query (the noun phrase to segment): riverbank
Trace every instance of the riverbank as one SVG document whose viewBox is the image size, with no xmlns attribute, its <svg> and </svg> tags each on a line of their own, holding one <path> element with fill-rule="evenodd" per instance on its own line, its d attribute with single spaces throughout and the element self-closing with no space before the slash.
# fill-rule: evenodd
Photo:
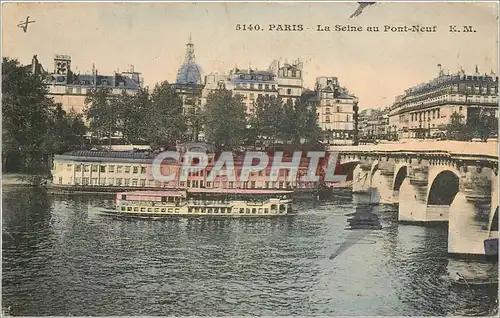
<svg viewBox="0 0 500 318">
<path fill-rule="evenodd" d="M 32 185 L 29 180 L 30 176 L 31 178 L 32 176 L 25 174 L 2 174 L 2 185 L 3 187 L 8 186 L 32 186 Z"/>
</svg>

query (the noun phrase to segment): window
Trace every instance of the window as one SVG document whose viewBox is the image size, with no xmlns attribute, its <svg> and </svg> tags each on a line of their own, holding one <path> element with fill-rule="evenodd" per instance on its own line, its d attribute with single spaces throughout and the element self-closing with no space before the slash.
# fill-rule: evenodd
<svg viewBox="0 0 500 318">
<path fill-rule="evenodd" d="M 122 182 L 122 178 L 117 178 L 116 181 L 116 186 L 121 186 Z"/>
<path fill-rule="evenodd" d="M 71 171 L 72 169 L 72 165 L 71 164 L 67 164 L 67 171 Z"/>
<path fill-rule="evenodd" d="M 297 76 L 296 72 L 297 74 L 296 70 L 292 70 L 292 77 L 296 77 Z"/>
<path fill-rule="evenodd" d="M 129 186 L 130 184 L 130 179 L 129 178 L 125 178 L 124 183 L 125 186 Z"/>
<path fill-rule="evenodd" d="M 326 110 L 325 108 L 326 114 L 330 114 L 330 108 L 326 108 Z"/>
<path fill-rule="evenodd" d="M 88 185 L 89 183 L 89 178 L 88 177 L 84 177 L 83 180 L 83 185 Z"/>
<path fill-rule="evenodd" d="M 98 170 L 98 166 L 96 165 L 92 165 L 92 172 L 97 172 Z"/>
<path fill-rule="evenodd" d="M 250 93 L 249 96 L 250 100 L 254 100 L 255 98 L 253 93 Z"/>
<path fill-rule="evenodd" d="M 325 122 L 329 123 L 330 121 L 330 116 L 327 115 L 325 118 Z"/>
<path fill-rule="evenodd" d="M 137 187 L 138 183 L 138 181 L 139 180 L 136 179 L 132 180 L 132 185 L 133 187 Z"/>
<path fill-rule="evenodd" d="M 96 178 L 92 178 L 91 183 L 91 185 L 98 185 L 98 179 Z"/>
<path fill-rule="evenodd" d="M 133 173 L 136 174 L 137 174 L 139 169 L 138 168 L 140 167 L 134 166 L 133 169 Z"/>
<path fill-rule="evenodd" d="M 229 188 L 233 188 L 233 186 L 234 182 L 232 181 L 230 181 L 229 184 Z"/>
<path fill-rule="evenodd" d="M 58 179 L 58 183 L 61 184 L 62 184 L 63 181 L 61 180 L 64 178 L 60 177 Z"/>
<path fill-rule="evenodd" d="M 108 178 L 108 185 L 113 185 L 114 181 L 114 179 L 112 178 Z"/>
<path fill-rule="evenodd" d="M 101 173 L 105 173 L 106 171 L 106 166 L 100 166 L 100 171 Z"/>
<path fill-rule="evenodd" d="M 123 167 L 124 166 L 118 165 L 117 168 L 116 172 L 118 173 L 122 173 Z"/>
<path fill-rule="evenodd" d="M 81 165 L 76 165 L 75 168 L 75 172 L 81 172 Z"/>
<path fill-rule="evenodd" d="M 127 173 L 130 173 L 130 166 L 125 166 L 125 171 L 123 172 Z"/>
<path fill-rule="evenodd" d="M 106 184 L 106 178 L 100 178 L 99 183 L 102 187 L 103 186 Z"/>
<path fill-rule="evenodd" d="M 266 90 L 269 90 L 269 84 L 266 84 L 265 87 Z"/>
<path fill-rule="evenodd" d="M 341 107 L 339 106 L 337 106 L 337 112 L 341 112 Z"/>
<path fill-rule="evenodd" d="M 81 178 L 80 177 L 76 177 L 75 180 L 75 185 L 80 185 L 81 182 Z"/>
<path fill-rule="evenodd" d="M 258 89 L 261 90 L 262 90 L 263 85 L 262 84 L 258 84 Z"/>
<path fill-rule="evenodd" d="M 254 89 L 255 88 L 253 83 L 250 84 L 250 89 Z"/>
<path fill-rule="evenodd" d="M 114 165 L 110 165 L 108 168 L 108 172 L 112 172 L 110 173 L 114 172 Z"/>
<path fill-rule="evenodd" d="M 287 95 L 291 95 L 291 89 L 287 89 Z"/>
<path fill-rule="evenodd" d="M 146 172 L 146 167 L 141 167 L 141 174 L 145 174 Z"/>
<path fill-rule="evenodd" d="M 346 120 L 348 123 L 350 119 L 349 116 L 350 115 L 346 115 Z"/>
<path fill-rule="evenodd" d="M 90 167 L 88 166 L 90 165 L 84 165 L 84 172 L 89 172 Z"/>
<path fill-rule="evenodd" d="M 145 179 L 141 179 L 140 181 L 140 185 L 141 187 L 145 187 L 146 184 L 146 180 Z"/>
</svg>

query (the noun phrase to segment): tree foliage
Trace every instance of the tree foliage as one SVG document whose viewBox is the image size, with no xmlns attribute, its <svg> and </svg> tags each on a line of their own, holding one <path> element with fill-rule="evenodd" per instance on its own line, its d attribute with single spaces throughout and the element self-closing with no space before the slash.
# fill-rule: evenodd
<svg viewBox="0 0 500 318">
<path fill-rule="evenodd" d="M 151 101 L 149 109 L 146 113 L 146 136 L 153 146 L 161 145 L 169 147 L 173 147 L 177 140 L 181 140 L 186 130 L 186 121 L 183 112 L 182 100 L 177 93 L 174 87 L 165 81 L 156 85 L 151 96 Z"/>
<path fill-rule="evenodd" d="M 85 101 L 86 107 L 85 114 L 90 123 L 90 131 L 98 140 L 106 137 L 110 138 L 118 131 L 119 123 L 119 114 L 118 110 L 120 110 L 118 98 L 112 95 L 111 89 L 107 87 L 97 87 L 88 91 Z"/>
<path fill-rule="evenodd" d="M 470 139 L 470 133 L 464 118 L 466 117 L 460 113 L 454 112 L 451 117 L 450 123 L 447 125 L 446 132 L 446 138 L 450 140 L 466 141 Z"/>
<path fill-rule="evenodd" d="M 498 120 L 493 113 L 486 111 L 482 111 L 476 115 L 472 114 L 465 120 L 465 115 L 455 112 L 452 114 L 450 122 L 446 128 L 446 138 L 450 140 L 469 141 L 474 138 L 478 138 L 484 141 L 491 137 L 498 135 Z"/>
<path fill-rule="evenodd" d="M 51 154 L 64 152 L 80 144 L 81 136 L 86 133 L 81 116 L 73 114 L 68 114 L 58 105 L 46 96 L 47 92 L 39 76 L 32 74 L 30 67 L 21 65 L 18 61 L 4 57 L 2 63 L 2 131 L 3 135 L 2 144 L 3 149 L 2 153 L 3 167 L 3 172 L 18 172 L 35 175 L 47 175 L 50 169 Z"/>
<path fill-rule="evenodd" d="M 234 149 L 242 144 L 246 137 L 246 128 L 245 105 L 243 104 L 242 97 L 238 95 L 234 96 L 231 91 L 222 88 L 211 92 L 207 98 L 207 103 L 205 107 L 204 117 L 205 125 L 205 132 L 206 138 L 209 142 L 213 142 L 218 149 Z"/>
<path fill-rule="evenodd" d="M 251 121 L 252 125 L 257 131 L 257 135 L 263 138 L 271 140 L 273 144 L 278 140 L 296 146 L 306 143 L 313 143 L 317 141 L 320 131 L 320 129 L 317 123 L 316 108 L 308 105 L 305 98 L 300 98 L 293 102 L 289 100 L 285 103 L 282 102 L 281 98 L 272 96 L 260 96 L 257 100 L 255 109 L 255 113 Z"/>
<path fill-rule="evenodd" d="M 145 142 L 148 138 L 148 131 L 150 130 L 145 128 L 149 126 L 148 121 L 148 113 L 151 108 L 151 99 L 147 89 L 140 89 L 135 95 L 124 93 L 118 98 L 118 101 L 120 122 L 119 126 L 124 138 L 128 143 L 133 144 L 139 142 Z"/>
</svg>

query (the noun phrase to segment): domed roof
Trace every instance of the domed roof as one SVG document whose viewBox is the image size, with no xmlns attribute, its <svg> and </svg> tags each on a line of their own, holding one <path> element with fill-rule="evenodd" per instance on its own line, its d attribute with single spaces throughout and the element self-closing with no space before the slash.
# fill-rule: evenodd
<svg viewBox="0 0 500 318">
<path fill-rule="evenodd" d="M 183 64 L 178 71 L 176 80 L 176 84 L 201 84 L 202 82 L 201 78 L 202 74 L 200 66 L 195 63 L 194 45 L 191 39 L 191 35 L 190 35 L 188 43 L 186 46 L 186 50 L 185 59 Z"/>
<path fill-rule="evenodd" d="M 176 83 L 179 84 L 201 84 L 202 73 L 201 68 L 200 66 L 196 64 L 193 60 L 192 60 L 183 64 L 179 69 L 177 74 Z"/>
</svg>

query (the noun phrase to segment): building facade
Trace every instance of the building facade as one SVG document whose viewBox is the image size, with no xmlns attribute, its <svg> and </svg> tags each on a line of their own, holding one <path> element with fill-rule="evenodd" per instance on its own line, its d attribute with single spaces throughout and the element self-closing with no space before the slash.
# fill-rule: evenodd
<svg viewBox="0 0 500 318">
<path fill-rule="evenodd" d="M 302 95 L 304 89 L 303 86 L 303 62 L 297 61 L 291 64 L 285 62 L 282 66 L 278 61 L 277 64 L 277 70 L 275 74 L 277 75 L 278 90 L 278 94 L 282 99 L 285 104 L 288 101 L 294 102 L 299 99 Z"/>
<path fill-rule="evenodd" d="M 116 72 L 112 75 L 105 75 L 99 74 L 95 67 L 92 71 L 92 74 L 77 74 L 71 70 L 71 57 L 67 55 L 55 55 L 54 60 L 54 72 L 43 71 L 40 75 L 43 76 L 43 82 L 48 90 L 48 97 L 52 98 L 55 103 L 60 103 L 64 111 L 69 112 L 73 111 L 82 115 L 86 108 L 85 99 L 88 92 L 93 89 L 100 87 L 104 87 L 109 88 L 114 95 L 119 95 L 125 92 L 129 94 L 135 94 L 142 87 L 143 81 L 141 73 L 135 72 L 133 66 L 126 72 Z M 32 62 L 32 67 L 39 70 L 43 69 L 35 56 Z"/>
<path fill-rule="evenodd" d="M 361 141 L 391 140 L 389 128 L 389 122 L 388 109 L 366 109 L 360 112 L 359 121 L 359 133 Z"/>
<path fill-rule="evenodd" d="M 438 77 L 428 82 L 408 89 L 402 95 L 397 97 L 390 110 L 389 119 L 389 131 L 400 139 L 409 138 L 432 138 L 444 134 L 453 114 L 457 113 L 462 115 L 466 121 L 476 118 L 486 112 L 498 118 L 498 77 L 492 72 L 488 74 L 480 74 L 476 66 L 476 73 L 467 76 L 463 70 L 456 74 L 445 75 L 441 68 Z"/>
<path fill-rule="evenodd" d="M 278 189 L 301 188 L 311 188 L 318 187 L 318 182 L 303 181 L 300 179 L 308 173 L 309 158 L 303 157 L 295 180 L 289 180 L 289 170 L 280 169 L 275 175 L 277 181 L 270 181 L 272 163 L 271 159 L 267 168 L 259 172 L 250 173 L 248 180 L 244 181 L 239 178 L 244 158 L 234 158 L 236 180 L 231 180 L 226 176 L 217 176 L 213 181 L 208 181 L 207 177 L 215 162 L 215 154 L 202 149 L 208 156 L 208 166 L 202 171 L 182 171 L 182 160 L 165 160 L 160 167 L 162 175 L 175 174 L 175 178 L 170 182 L 154 180 L 152 170 L 153 160 L 160 152 L 87 151 L 74 151 L 61 155 L 54 155 L 52 171 L 53 178 L 52 182 L 53 186 L 61 188 L 84 187 L 101 187 L 122 189 L 127 188 L 164 188 L 168 189 L 187 188 L 224 188 L 228 189 L 245 188 L 274 188 Z M 183 149 L 192 153 L 199 151 L 203 147 L 196 144 Z M 183 181 L 183 172 L 186 179 Z"/>
<path fill-rule="evenodd" d="M 323 141 L 332 145 L 352 145 L 356 138 L 355 121 L 358 104 L 358 98 L 348 92 L 346 88 L 340 86 L 338 79 L 335 77 L 318 77 L 316 80 L 317 113 L 319 126 L 323 131 Z"/>
<path fill-rule="evenodd" d="M 232 89 L 234 95 L 240 95 L 243 99 L 245 106 L 247 115 L 249 116 L 255 113 L 256 102 L 259 96 L 271 96 L 278 97 L 278 82 L 276 77 L 272 72 L 255 70 L 250 68 L 247 70 L 242 70 L 235 68 L 229 73 L 230 81 L 227 89 Z"/>
</svg>

